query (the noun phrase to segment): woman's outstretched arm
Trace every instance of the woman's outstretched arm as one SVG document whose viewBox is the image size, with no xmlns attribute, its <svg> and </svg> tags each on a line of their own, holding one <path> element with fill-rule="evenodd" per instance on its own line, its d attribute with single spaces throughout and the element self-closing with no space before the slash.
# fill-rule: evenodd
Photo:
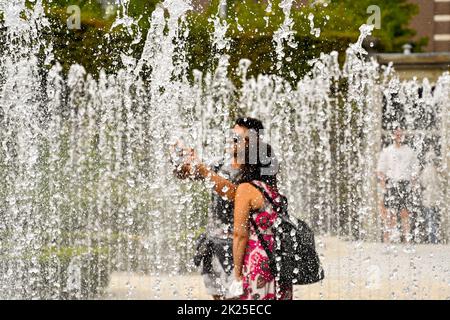
<svg viewBox="0 0 450 320">
<path fill-rule="evenodd" d="M 237 186 L 227 179 L 219 175 L 210 169 L 204 164 L 199 161 L 193 148 L 184 148 L 183 155 L 188 155 L 185 159 L 185 163 L 175 170 L 176 176 L 182 179 L 193 178 L 208 179 L 214 183 L 214 190 L 221 196 L 226 198 L 230 201 L 234 201 L 236 189 Z"/>
</svg>

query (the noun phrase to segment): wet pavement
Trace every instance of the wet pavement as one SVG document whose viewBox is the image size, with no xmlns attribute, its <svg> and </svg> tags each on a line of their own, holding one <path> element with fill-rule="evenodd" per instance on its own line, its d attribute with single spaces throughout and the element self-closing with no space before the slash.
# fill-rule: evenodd
<svg viewBox="0 0 450 320">
<path fill-rule="evenodd" d="M 294 299 L 304 300 L 309 299 L 450 299 L 450 245 L 433 245 L 429 244 L 413 245 L 400 244 L 388 245 L 380 243 L 352 242 L 343 241 L 333 237 L 318 237 L 316 241 L 326 274 L 325 279 L 320 283 L 311 285 L 294 287 Z M 203 285 L 202 277 L 198 274 L 154 277 L 141 273 L 112 273 L 110 284 L 105 293 L 104 299 L 210 299 Z"/>
</svg>

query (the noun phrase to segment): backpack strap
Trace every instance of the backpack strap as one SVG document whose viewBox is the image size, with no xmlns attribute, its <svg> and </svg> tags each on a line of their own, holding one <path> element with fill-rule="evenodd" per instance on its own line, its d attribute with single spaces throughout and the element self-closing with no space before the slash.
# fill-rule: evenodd
<svg viewBox="0 0 450 320">
<path fill-rule="evenodd" d="M 249 219 L 252 224 L 258 238 L 269 259 L 269 266 L 273 275 L 275 276 L 278 272 L 277 271 L 275 258 L 272 252 L 273 251 L 270 251 L 268 243 L 266 242 L 257 225 L 255 220 L 253 218 L 251 213 Z M 263 187 L 253 182 L 249 183 L 256 188 L 261 192 L 262 192 L 264 197 L 276 208 L 278 207 Z"/>
<path fill-rule="evenodd" d="M 274 276 L 275 274 L 276 276 L 277 272 L 275 260 L 273 254 L 270 250 L 267 243 L 263 237 L 264 236 L 260 233 L 257 225 L 253 218 L 251 216 L 250 220 L 254 228 L 258 238 L 269 259 L 269 267 Z"/>
</svg>

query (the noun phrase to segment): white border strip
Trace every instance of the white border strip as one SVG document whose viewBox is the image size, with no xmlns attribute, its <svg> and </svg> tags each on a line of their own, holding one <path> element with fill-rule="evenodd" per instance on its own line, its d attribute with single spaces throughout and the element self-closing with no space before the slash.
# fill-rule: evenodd
<svg viewBox="0 0 450 320">
<path fill-rule="evenodd" d="M 434 41 L 450 41 L 450 34 L 435 34 L 434 37 Z"/>
<path fill-rule="evenodd" d="M 445 14 L 447 15 L 440 14 L 442 15 L 435 15 L 434 17 L 434 21 L 437 22 L 449 22 L 450 20 L 450 14 Z"/>
</svg>

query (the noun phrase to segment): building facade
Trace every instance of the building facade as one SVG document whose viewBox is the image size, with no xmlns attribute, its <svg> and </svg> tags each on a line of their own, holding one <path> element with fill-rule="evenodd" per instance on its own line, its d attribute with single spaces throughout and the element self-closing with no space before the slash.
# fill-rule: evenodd
<svg viewBox="0 0 450 320">
<path fill-rule="evenodd" d="M 408 0 L 412 3 L 419 5 L 419 14 L 412 19 L 411 27 L 417 31 L 417 38 L 426 37 L 429 39 L 428 46 L 424 49 L 429 52 L 446 52 L 450 51 L 450 0 Z"/>
</svg>

